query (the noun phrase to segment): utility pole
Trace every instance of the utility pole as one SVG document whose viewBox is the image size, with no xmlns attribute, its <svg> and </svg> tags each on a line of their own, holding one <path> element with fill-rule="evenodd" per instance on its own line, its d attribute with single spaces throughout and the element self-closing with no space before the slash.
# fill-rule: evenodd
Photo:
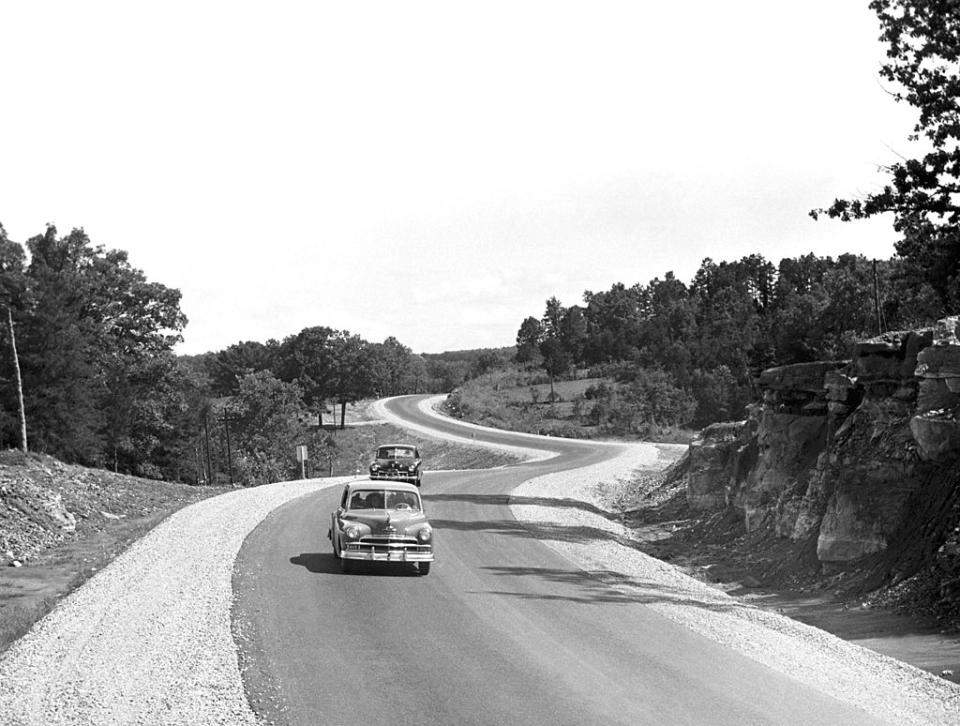
<svg viewBox="0 0 960 726">
<path fill-rule="evenodd" d="M 210 448 L 208 416 L 205 413 L 204 422 L 204 429 L 206 453 L 206 460 L 207 470 L 206 479 L 208 484 L 213 484 L 213 476 L 211 456 Z"/>
<path fill-rule="evenodd" d="M 877 334 L 882 335 L 884 331 L 883 320 L 882 322 L 881 313 L 879 291 L 879 283 L 878 274 L 877 261 L 875 258 L 872 263 L 874 295 L 874 305 L 877 324 Z"/>
<path fill-rule="evenodd" d="M 7 310 L 7 315 L 15 377 L 18 405 L 20 429 L 20 448 L 25 454 L 28 450 L 27 437 L 27 430 L 21 373 L 14 330 L 14 326 L 11 309 L 8 305 Z"/>
</svg>

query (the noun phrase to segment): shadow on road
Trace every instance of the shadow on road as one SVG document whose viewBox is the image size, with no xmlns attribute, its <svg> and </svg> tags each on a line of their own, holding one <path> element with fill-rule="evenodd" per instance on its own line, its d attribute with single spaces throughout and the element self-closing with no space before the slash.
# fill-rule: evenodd
<svg viewBox="0 0 960 726">
<path fill-rule="evenodd" d="M 497 576 L 523 578 L 524 584 L 538 580 L 552 584 L 549 592 L 539 592 L 535 585 L 528 591 L 495 590 L 475 593 L 507 597 L 524 600 L 565 601 L 587 604 L 667 604 L 693 607 L 716 612 L 730 612 L 754 609 L 735 601 L 724 601 L 701 598 L 688 591 L 672 587 L 664 583 L 635 577 L 610 570 L 598 570 L 558 569 L 516 566 L 518 567 L 489 567 L 483 568 Z M 557 584 L 565 586 L 562 590 L 565 594 L 558 594 Z"/>
<path fill-rule="evenodd" d="M 302 566 L 310 572 L 319 574 L 322 573 L 331 574 L 340 572 L 339 560 L 331 553 L 302 553 L 289 559 L 290 563 L 296 565 Z"/>
<path fill-rule="evenodd" d="M 528 497 L 505 494 L 422 494 L 422 500 L 429 502 L 433 501 L 442 502 L 463 502 L 476 504 L 501 506 L 508 505 L 531 505 L 560 508 L 573 508 L 585 511 L 613 520 L 619 519 L 618 515 L 612 514 L 589 503 L 570 498 L 562 498 Z"/>
<path fill-rule="evenodd" d="M 642 552 L 643 548 L 640 543 L 628 537 L 597 527 L 582 525 L 562 525 L 540 522 L 524 522 L 514 519 L 447 519 L 430 517 L 431 525 L 437 530 L 447 530 L 471 532 L 491 532 L 511 536 L 552 540 L 571 543 L 587 543 L 599 541 L 609 541 Z M 616 517 L 606 517 L 616 522 Z"/>
<path fill-rule="evenodd" d="M 386 562 L 368 562 L 354 561 L 353 566 L 353 572 L 348 575 L 397 577 L 419 576 L 415 566 L 408 563 Z M 313 574 L 330 574 L 343 575 L 339 560 L 332 553 L 302 553 L 289 559 L 291 564 L 303 567 Z"/>
</svg>

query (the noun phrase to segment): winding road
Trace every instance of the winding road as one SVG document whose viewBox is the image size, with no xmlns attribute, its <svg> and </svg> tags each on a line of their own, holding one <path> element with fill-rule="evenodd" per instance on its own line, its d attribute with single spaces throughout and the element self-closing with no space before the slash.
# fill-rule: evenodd
<svg viewBox="0 0 960 726">
<path fill-rule="evenodd" d="M 390 414 L 441 434 L 541 450 L 551 457 L 494 470 L 426 473 L 422 491 L 436 534 L 437 560 L 429 576 L 372 566 L 352 575 L 341 574 L 326 537 L 329 514 L 335 509 L 340 487 L 321 490 L 277 508 L 247 537 L 235 564 L 233 624 L 245 689 L 253 710 L 268 724 L 580 724 L 804 724 L 870 724 L 879 722 L 859 710 L 665 618 L 644 604 L 626 599 L 546 545 L 510 513 L 510 492 L 525 480 L 543 474 L 588 466 L 617 454 L 615 446 L 486 431 L 423 415 L 414 396 L 389 401 Z"/>
</svg>

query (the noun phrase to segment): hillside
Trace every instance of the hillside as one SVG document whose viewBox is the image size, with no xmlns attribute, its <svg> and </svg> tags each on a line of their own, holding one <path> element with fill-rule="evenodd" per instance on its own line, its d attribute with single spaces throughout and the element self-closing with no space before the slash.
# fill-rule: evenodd
<svg viewBox="0 0 960 726">
<path fill-rule="evenodd" d="M 219 487 L 198 487 L 126 476 L 103 470 L 65 464 L 51 457 L 14 451 L 0 452 L 0 625 L 0 650 L 18 637 L 62 597 L 80 585 L 133 542 L 173 512 L 196 501 L 228 491 Z"/>
<path fill-rule="evenodd" d="M 695 435 L 695 430 L 664 421 L 652 421 L 640 415 L 636 401 L 622 394 L 623 390 L 614 377 L 593 371 L 577 371 L 571 378 L 552 381 L 544 373 L 520 366 L 504 366 L 485 373 L 460 385 L 447 397 L 446 410 L 452 416 L 478 424 L 506 430 L 571 438 L 594 439 L 624 437 L 660 443 L 689 443 Z"/>
</svg>

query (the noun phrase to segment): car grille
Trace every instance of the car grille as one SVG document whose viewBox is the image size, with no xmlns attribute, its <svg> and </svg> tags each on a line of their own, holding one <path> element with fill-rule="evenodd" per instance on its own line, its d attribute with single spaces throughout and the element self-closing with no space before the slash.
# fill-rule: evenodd
<svg viewBox="0 0 960 726">
<path fill-rule="evenodd" d="M 346 551 L 373 552 L 405 551 L 412 553 L 431 553 L 431 544 L 422 544 L 414 537 L 403 537 L 379 535 L 369 535 L 361 538 L 358 542 L 351 542 L 346 544 Z"/>
</svg>

